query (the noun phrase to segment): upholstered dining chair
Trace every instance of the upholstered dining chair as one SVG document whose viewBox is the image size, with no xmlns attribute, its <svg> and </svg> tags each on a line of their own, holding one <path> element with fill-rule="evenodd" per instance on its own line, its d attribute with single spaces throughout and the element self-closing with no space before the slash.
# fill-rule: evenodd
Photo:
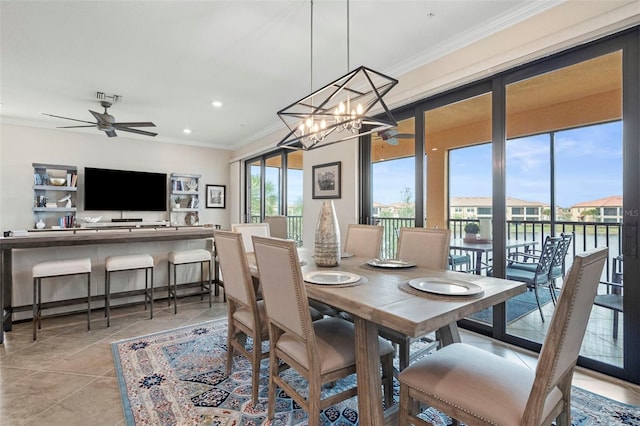
<svg viewBox="0 0 640 426">
<path fill-rule="evenodd" d="M 270 227 L 268 223 L 244 223 L 240 224 L 232 224 L 230 229 L 234 232 L 240 233 L 242 236 L 244 246 L 246 253 L 254 253 L 253 247 L 252 238 L 253 235 L 264 236 L 268 237 L 271 236 Z"/>
<path fill-rule="evenodd" d="M 323 385 L 356 373 L 356 354 L 354 325 L 346 320 L 330 316 L 313 323 L 307 307 L 307 295 L 295 243 L 288 240 L 253 236 L 253 240 L 259 273 L 263 288 L 263 294 L 269 319 L 270 347 L 268 418 L 274 419 L 276 390 L 278 386 L 308 413 L 309 426 L 318 426 L 320 422 L 320 411 L 338 402 L 352 397 L 357 394 L 357 385 L 343 390 L 322 400 L 320 391 Z M 393 349 L 390 343 L 383 339 L 379 339 L 379 350 L 381 355 L 385 403 L 391 404 L 393 372 Z M 308 394 L 306 398 L 281 376 L 278 370 L 281 361 L 295 370 L 308 381 Z"/>
<path fill-rule="evenodd" d="M 377 258 L 380 256 L 384 227 L 375 225 L 355 224 L 349 224 L 347 230 L 344 252 L 347 253 L 352 254 L 357 257 L 361 257 L 370 259 Z"/>
<path fill-rule="evenodd" d="M 412 261 L 419 266 L 442 270 L 447 269 L 449 262 L 450 231 L 441 229 L 411 228 L 400 228 L 399 234 L 397 258 L 406 261 Z M 426 346 L 420 351 L 411 355 L 410 350 L 412 338 L 395 330 L 384 327 L 379 327 L 379 335 L 394 343 L 398 347 L 399 369 L 401 371 L 408 366 L 412 359 L 417 357 L 435 348 L 439 344 L 435 342 Z"/>
<path fill-rule="evenodd" d="M 550 273 L 558 247 L 559 242 L 562 241 L 562 237 L 555 237 L 547 236 L 541 250 L 533 262 L 521 262 L 511 259 L 508 261 L 506 269 L 506 278 L 517 281 L 525 282 L 529 290 L 533 290 L 542 322 L 546 321 L 545 320 L 538 292 L 538 288 L 545 285 L 551 285 Z M 552 288 L 551 293 L 555 292 Z M 520 252 L 519 255 L 524 255 Z"/>
<path fill-rule="evenodd" d="M 264 302 L 256 300 L 256 294 L 244 248 L 243 239 L 240 233 L 217 230 L 213 231 L 220 267 L 225 279 L 225 294 L 227 298 L 228 314 L 228 343 L 226 365 L 226 373 L 230 376 L 234 352 L 238 352 L 251 362 L 252 370 L 252 400 L 254 405 L 258 403 L 258 397 L 260 373 L 260 361 L 268 356 L 268 352 L 262 352 L 262 342 L 269 338 L 267 317 Z M 246 337 L 251 337 L 254 346 L 249 350 L 245 344 Z"/>
<path fill-rule="evenodd" d="M 288 238 L 287 221 L 286 216 L 280 215 L 275 215 L 273 216 L 265 216 L 264 223 L 268 223 L 270 230 L 270 236 L 284 239 Z"/>
<path fill-rule="evenodd" d="M 406 261 L 414 262 L 418 266 L 436 269 L 447 269 L 449 260 L 450 230 L 446 229 L 416 228 L 404 227 L 400 228 L 397 248 L 397 258 Z"/>
<path fill-rule="evenodd" d="M 425 421 L 418 418 L 414 410 L 421 403 L 434 408 L 465 424 L 478 425 L 550 425 L 555 417 L 557 426 L 570 426 L 571 382 L 593 302 L 608 251 L 606 247 L 578 254 L 567 276 L 542 347 L 535 371 L 528 367 L 464 343 L 454 343 L 416 362 L 400 373 L 400 398 L 399 425 L 428 425 Z"/>
</svg>

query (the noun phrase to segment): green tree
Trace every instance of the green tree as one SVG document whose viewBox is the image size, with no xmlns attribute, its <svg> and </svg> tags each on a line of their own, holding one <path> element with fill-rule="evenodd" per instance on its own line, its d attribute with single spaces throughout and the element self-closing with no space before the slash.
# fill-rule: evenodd
<svg viewBox="0 0 640 426">
<path fill-rule="evenodd" d="M 398 212 L 399 217 L 406 218 L 410 218 L 415 217 L 415 205 L 413 195 L 409 187 L 405 186 L 401 192 L 401 206 Z"/>
<path fill-rule="evenodd" d="M 265 215 L 274 215 L 278 214 L 278 195 L 274 183 L 268 180 L 265 183 Z M 256 175 L 251 175 L 251 192 L 250 196 L 251 202 L 251 210 L 250 212 L 251 216 L 260 216 L 260 176 Z"/>
</svg>

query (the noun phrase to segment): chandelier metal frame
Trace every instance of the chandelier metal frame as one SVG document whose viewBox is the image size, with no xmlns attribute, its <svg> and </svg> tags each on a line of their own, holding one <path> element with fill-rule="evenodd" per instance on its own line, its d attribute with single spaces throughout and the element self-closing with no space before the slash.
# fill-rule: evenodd
<svg viewBox="0 0 640 426">
<path fill-rule="evenodd" d="M 364 66 L 360 66 L 341 77 L 277 112 L 278 116 L 288 128 L 290 132 L 276 145 L 279 147 L 300 150 L 311 150 L 388 129 L 398 125 L 382 98 L 397 84 L 398 80 Z M 311 0 L 311 87 L 313 90 L 313 0 Z M 349 1 L 347 0 L 347 68 L 349 68 Z M 383 111 L 377 116 L 369 116 L 370 111 L 377 107 Z"/>
</svg>

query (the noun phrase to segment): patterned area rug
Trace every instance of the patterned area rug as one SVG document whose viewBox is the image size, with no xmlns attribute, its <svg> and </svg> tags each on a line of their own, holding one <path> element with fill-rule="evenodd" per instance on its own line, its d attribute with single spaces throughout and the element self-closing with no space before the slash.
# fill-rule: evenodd
<svg viewBox="0 0 640 426">
<path fill-rule="evenodd" d="M 268 425 L 307 425 L 307 414 L 282 391 L 278 395 L 275 420 L 270 423 L 266 420 L 268 360 L 263 361 L 260 384 L 260 401 L 255 407 L 251 402 L 251 366 L 241 355 L 235 358 L 231 376 L 227 377 L 225 373 L 226 333 L 226 320 L 223 319 L 112 343 L 112 348 L 127 425 L 209 425 L 213 426 Z M 640 425 L 640 407 L 622 404 L 574 387 L 572 403 L 573 425 L 589 426 L 594 425 Z M 357 399 L 353 398 L 324 410 L 322 420 L 323 425 L 346 426 L 358 424 Z M 451 419 L 430 408 L 422 414 L 436 426 L 451 425 Z M 289 369 L 289 379 L 300 389 L 307 388 L 306 381 Z M 336 392 L 356 378 L 350 377 L 323 391 L 327 394 Z"/>
</svg>

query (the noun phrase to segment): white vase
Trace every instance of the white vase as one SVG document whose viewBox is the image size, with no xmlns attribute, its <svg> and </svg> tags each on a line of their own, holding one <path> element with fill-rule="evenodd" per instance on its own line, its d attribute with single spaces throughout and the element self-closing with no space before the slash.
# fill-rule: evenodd
<svg viewBox="0 0 640 426">
<path fill-rule="evenodd" d="M 45 228 L 45 224 L 41 218 L 35 225 L 37 229 L 41 229 Z"/>
<path fill-rule="evenodd" d="M 317 266 L 338 266 L 340 263 L 340 255 L 341 251 L 340 242 L 340 231 L 335 210 L 334 205 L 332 200 L 326 200 L 323 203 L 318 219 L 315 236 L 315 261 Z"/>
</svg>

